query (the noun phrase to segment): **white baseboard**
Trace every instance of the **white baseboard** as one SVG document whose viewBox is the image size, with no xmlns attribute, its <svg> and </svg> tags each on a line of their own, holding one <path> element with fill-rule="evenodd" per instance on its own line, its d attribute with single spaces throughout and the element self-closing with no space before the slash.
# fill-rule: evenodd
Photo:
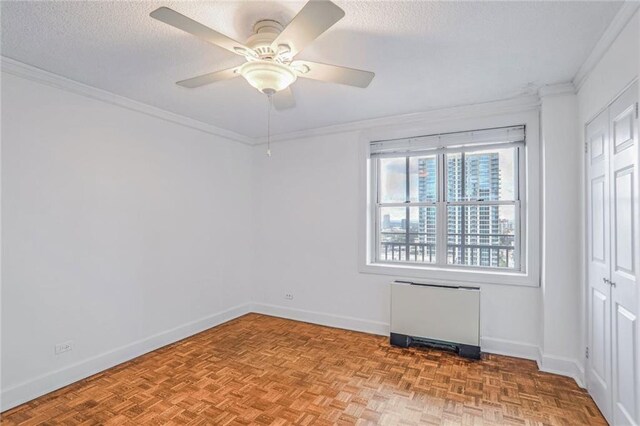
<svg viewBox="0 0 640 426">
<path fill-rule="evenodd" d="M 174 328 L 93 357 L 2 390 L 0 411 L 4 411 L 100 372 L 147 353 L 243 315 L 251 312 L 251 304 L 244 304 Z"/>
<path fill-rule="evenodd" d="M 574 359 L 546 354 L 545 354 L 540 350 L 538 363 L 540 371 L 572 377 L 581 388 L 585 388 L 585 375 L 583 366 L 578 361 Z"/>
<path fill-rule="evenodd" d="M 251 312 L 344 329 L 386 336 L 389 336 L 389 323 L 312 311 L 259 303 L 249 303 L 235 307 L 160 333 L 69 366 L 2 390 L 0 411 L 4 411 L 122 363 L 172 343 Z M 481 337 L 481 347 L 484 352 L 535 360 L 540 370 L 574 378 L 580 387 L 584 387 L 584 370 L 576 360 L 543 354 L 538 346 L 527 343 L 488 337 Z"/>
<path fill-rule="evenodd" d="M 253 312 L 310 323 L 350 330 L 385 336 L 389 336 L 389 324 L 387 323 L 344 316 L 313 311 L 298 309 L 274 305 L 258 303 L 253 303 Z"/>
<path fill-rule="evenodd" d="M 545 372 L 561 375 L 573 378 L 580 387 L 585 388 L 584 370 L 580 363 L 574 359 L 546 354 L 538 346 L 526 343 L 493 338 L 483 338 L 481 340 L 481 347 L 483 352 L 491 353 L 527 359 L 536 361 L 539 370 Z"/>
<path fill-rule="evenodd" d="M 483 352 L 515 357 L 536 361 L 538 368 L 542 371 L 561 375 L 573 378 L 580 387 L 584 387 L 584 371 L 576 360 L 544 354 L 537 345 L 528 343 L 488 337 L 481 337 L 481 347 Z M 325 313 L 260 303 L 253 303 L 252 312 L 322 325 L 385 336 L 389 334 L 389 324 L 387 323 Z"/>
<path fill-rule="evenodd" d="M 483 352 L 508 356 L 533 360 L 539 363 L 539 350 L 538 346 L 528 343 L 495 338 L 487 337 L 481 337 L 481 348 Z"/>
</svg>

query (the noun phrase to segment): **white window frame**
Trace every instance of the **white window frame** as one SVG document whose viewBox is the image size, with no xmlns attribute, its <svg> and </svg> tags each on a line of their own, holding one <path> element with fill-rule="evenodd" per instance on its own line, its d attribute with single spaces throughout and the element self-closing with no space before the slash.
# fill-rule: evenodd
<svg viewBox="0 0 640 426">
<path fill-rule="evenodd" d="M 420 279 L 425 282 L 451 284 L 483 283 L 512 285 L 539 286 L 540 274 L 540 165 L 539 112 L 537 108 L 526 111 L 485 116 L 477 118 L 467 117 L 454 120 L 444 120 L 428 125 L 406 126 L 392 126 L 382 129 L 374 129 L 360 133 L 359 163 L 360 167 L 360 211 L 359 272 Z M 525 153 L 519 156 L 518 172 L 519 176 L 519 196 L 520 212 L 518 216 L 520 231 L 516 236 L 520 262 L 519 270 L 461 265 L 412 263 L 408 262 L 376 262 L 377 238 L 376 203 L 377 197 L 373 192 L 377 186 L 372 179 L 378 179 L 371 165 L 376 163 L 370 158 L 369 149 L 371 141 L 407 138 L 423 135 L 460 132 L 523 125 L 527 128 L 525 146 L 519 149 Z M 446 233 L 438 233 L 439 237 L 438 244 L 442 253 L 443 236 Z M 441 208 L 440 213 L 446 210 Z"/>
<path fill-rule="evenodd" d="M 408 265 L 423 265 L 472 270 L 488 270 L 522 272 L 520 258 L 523 251 L 522 229 L 523 213 L 521 207 L 521 195 L 524 191 L 524 185 L 520 185 L 520 177 L 519 173 L 525 165 L 525 158 L 524 147 L 520 142 L 501 144 L 501 148 L 506 147 L 516 149 L 517 161 L 514 166 L 514 172 L 515 180 L 518 184 L 514 191 L 515 195 L 514 200 L 472 201 L 452 201 L 446 199 L 447 187 L 446 154 L 464 153 L 470 149 L 443 148 L 420 154 L 411 153 L 386 156 L 371 159 L 373 166 L 371 170 L 372 197 L 373 218 L 375 230 L 372 235 L 372 250 L 375 264 Z M 444 230 L 448 230 L 448 206 L 475 206 L 484 204 L 490 206 L 514 206 L 515 218 L 515 227 L 513 252 L 514 264 L 511 268 L 457 264 L 447 264 L 448 254 L 448 233 Z M 381 250 L 380 209 L 386 207 L 432 207 L 436 208 L 437 217 L 436 222 L 436 248 L 434 261 L 430 263 L 407 260 L 381 260 Z M 380 202 L 381 192 L 381 158 L 398 158 L 407 159 L 407 184 L 410 180 L 408 158 L 433 154 L 436 158 L 438 175 L 436 181 L 437 197 L 435 201 L 415 202 L 410 201 L 390 203 Z M 488 147 L 484 145 L 478 149 L 484 149 Z"/>
</svg>

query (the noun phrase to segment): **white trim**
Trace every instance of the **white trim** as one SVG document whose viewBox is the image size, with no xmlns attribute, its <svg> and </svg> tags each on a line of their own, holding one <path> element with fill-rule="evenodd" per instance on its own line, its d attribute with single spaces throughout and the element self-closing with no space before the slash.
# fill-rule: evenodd
<svg viewBox="0 0 640 426">
<path fill-rule="evenodd" d="M 590 291 L 589 286 L 589 246 L 587 238 L 589 232 L 588 213 L 590 208 L 588 196 L 589 186 L 589 166 L 591 158 L 586 151 L 583 156 L 582 171 L 582 202 L 583 238 L 581 243 L 582 253 L 582 277 L 581 287 L 582 309 L 581 322 L 582 342 L 587 348 L 589 345 L 589 295 Z M 603 112 L 609 109 L 611 105 L 631 87 L 639 81 L 637 75 L 631 82 L 627 84 L 609 101 L 592 116 L 587 118 L 580 133 L 582 137 L 581 142 L 587 144 L 587 127 Z M 588 360 L 584 358 L 584 365 L 577 363 L 581 372 L 585 389 L 587 380 L 587 375 L 589 375 Z"/>
<path fill-rule="evenodd" d="M 540 97 L 542 98 L 556 96 L 560 96 L 568 94 L 573 94 L 577 93 L 576 88 L 572 82 L 566 82 L 568 83 L 563 83 L 551 85 L 546 85 L 541 87 L 538 92 Z"/>
<path fill-rule="evenodd" d="M 540 348 L 534 344 L 489 337 L 481 337 L 481 352 L 532 360 L 536 362 L 540 371 L 561 375 L 573 378 L 580 387 L 584 387 L 584 372 L 577 360 L 543 354 Z M 384 336 L 389 336 L 389 324 L 383 322 L 338 315 L 274 305 L 258 303 L 254 303 L 252 312 L 315 324 Z"/>
<path fill-rule="evenodd" d="M 427 121 L 434 122 L 525 111 L 539 105 L 539 96 L 523 96 L 512 98 L 458 106 L 440 107 L 420 112 L 369 119 L 275 135 L 271 135 L 271 143 L 276 142 L 338 133 L 351 132 L 402 124 L 410 125 Z M 129 98 L 111 93 L 38 68 L 4 56 L 0 56 L 2 71 L 17 76 L 116 105 L 208 133 L 248 145 L 259 145 L 266 144 L 266 137 L 253 138 L 133 100 Z M 573 92 L 577 91 L 640 6 L 640 2 L 625 1 L 618 12 L 572 80 Z M 541 95 L 547 95 L 545 87 L 564 86 L 568 88 L 569 82 L 559 85 L 545 86 L 540 89 Z"/>
<path fill-rule="evenodd" d="M 461 267 L 455 269 L 451 269 L 434 266 L 430 266 L 420 267 L 412 265 L 407 265 L 375 263 L 359 264 L 359 273 L 390 276 L 396 279 L 410 278 L 411 279 L 418 279 L 422 282 L 427 284 L 462 285 L 462 286 L 471 284 L 480 286 L 485 285 L 509 285 L 531 287 L 539 287 L 539 282 L 532 276 L 524 273 L 512 272 L 498 272 L 494 269 L 489 270 L 473 269 L 465 270 Z"/>
<path fill-rule="evenodd" d="M 423 122 L 409 126 L 402 123 L 384 128 L 375 128 L 360 132 L 360 147 L 358 151 L 359 185 L 359 252 L 358 266 L 359 272 L 416 278 L 433 282 L 481 283 L 490 284 L 519 285 L 536 287 L 540 285 L 540 230 L 541 198 L 540 188 L 541 166 L 541 150 L 539 116 L 539 98 L 537 102 L 528 104 L 527 110 L 505 113 L 502 106 L 494 110 L 487 109 L 479 116 L 460 118 L 466 114 L 461 113 L 459 118 Z M 371 163 L 368 152 L 371 140 L 395 139 L 423 134 L 432 134 L 517 125 L 525 124 L 527 130 L 526 155 L 526 167 L 522 167 L 520 180 L 527 192 L 522 198 L 521 212 L 527 215 L 526 220 L 520 223 L 526 245 L 521 247 L 521 259 L 526 261 L 521 273 L 470 270 L 406 265 L 396 266 L 372 262 L 372 243 L 370 237 L 375 234 L 374 223 L 371 218 L 375 211 L 371 193 L 373 185 L 367 173 Z M 529 204 L 534 208 L 526 208 Z"/>
<path fill-rule="evenodd" d="M 485 149 L 518 146 L 523 146 L 526 138 L 524 125 L 487 129 L 478 129 L 471 131 L 432 135 L 424 135 L 407 138 L 379 141 L 370 141 L 370 155 L 381 158 L 437 154 L 444 154 L 453 151 L 457 153 Z"/>
<path fill-rule="evenodd" d="M 629 83 L 625 84 L 623 88 L 615 94 L 611 100 L 606 103 L 606 105 L 598 110 L 586 119 L 584 126 L 585 128 L 597 117 L 603 112 L 609 108 L 613 103 L 617 99 L 632 86 L 638 81 L 638 76 L 635 76 Z"/>
<path fill-rule="evenodd" d="M 384 336 L 389 336 L 389 324 L 382 322 L 319 312 L 261 303 L 254 303 L 253 308 L 253 312 L 261 314 L 326 326 Z"/>
<path fill-rule="evenodd" d="M 105 90 L 99 89 L 4 56 L 0 56 L 0 61 L 3 72 L 93 99 L 98 100 L 148 115 L 247 145 L 259 145 L 266 144 L 266 137 L 254 138 L 250 137 L 131 99 Z M 367 130 L 402 124 L 406 126 L 429 122 L 436 122 L 519 112 L 527 111 L 540 105 L 538 96 L 522 96 L 514 98 L 458 106 L 440 107 L 421 112 L 390 116 L 321 127 L 271 136 L 271 143 L 276 142 L 338 133 Z"/>
<path fill-rule="evenodd" d="M 583 64 L 581 65 L 573 79 L 573 84 L 578 92 L 593 70 L 600 61 L 615 40 L 636 12 L 640 7 L 640 2 L 634 1 L 625 1 L 622 5 L 617 13 Z"/>
<path fill-rule="evenodd" d="M 422 268 L 429 272 L 433 268 L 439 271 L 474 271 L 499 274 L 507 272 L 509 277 L 513 274 L 522 274 L 520 256 L 522 248 L 520 243 L 525 230 L 520 226 L 525 217 L 520 204 L 526 204 L 526 183 L 520 181 L 521 177 L 519 171 L 518 162 L 523 162 L 524 151 L 524 142 L 508 142 L 497 145 L 514 149 L 514 157 L 519 159 L 514 165 L 514 179 L 517 184 L 517 195 L 514 200 L 478 201 L 451 201 L 442 195 L 447 193 L 448 187 L 446 170 L 444 166 L 445 158 L 448 153 L 457 153 L 466 152 L 464 148 L 447 147 L 447 142 L 443 141 L 442 148 L 431 151 L 407 151 L 396 154 L 405 159 L 405 170 L 407 185 L 405 189 L 407 202 L 380 202 L 380 172 L 376 176 L 376 180 L 370 179 L 371 183 L 374 187 L 370 192 L 371 204 L 375 204 L 376 212 L 370 214 L 375 217 L 375 229 L 370 240 L 372 245 L 371 252 L 375 253 L 374 258 L 370 258 L 371 266 L 379 266 L 384 267 L 394 265 L 403 268 L 409 267 Z M 512 206 L 514 210 L 515 230 L 513 250 L 514 262 L 513 268 L 486 267 L 471 265 L 453 265 L 447 263 L 447 254 L 437 252 L 433 263 L 413 263 L 405 261 L 381 260 L 380 246 L 382 233 L 380 229 L 381 220 L 380 215 L 381 209 L 390 207 L 405 208 L 428 206 L 436 209 L 436 230 L 441 230 L 436 233 L 437 242 L 436 247 L 444 251 L 447 245 L 448 218 L 445 212 L 450 206 L 477 206 L 482 204 L 489 206 Z M 410 175 L 410 157 L 425 155 L 432 153 L 436 155 L 438 177 L 436 185 L 439 196 L 437 200 L 425 202 L 414 202 L 409 200 Z M 373 169 L 381 170 L 380 156 L 370 152 L 371 161 L 376 165 Z M 410 233 L 409 224 L 409 216 L 405 228 L 405 243 L 409 243 L 408 237 Z M 524 126 L 520 126 L 523 128 L 521 140 L 525 139 Z M 463 250 L 467 244 L 461 240 L 461 246 Z M 375 147 L 373 141 L 370 145 L 370 151 Z M 409 256 L 409 250 L 407 246 L 405 256 Z M 481 150 L 487 145 L 479 145 Z"/>
<path fill-rule="evenodd" d="M 253 145 L 255 140 L 249 137 L 171 112 L 100 89 L 76 81 L 29 65 L 4 56 L 0 56 L 1 67 L 3 72 L 59 89 L 138 112 L 183 126 L 247 145 Z"/>
<path fill-rule="evenodd" d="M 539 355 L 538 366 L 541 371 L 554 374 L 557 374 L 573 378 L 580 388 L 585 388 L 585 374 L 584 369 L 580 363 L 577 360 L 573 359 L 545 354 L 540 350 Z"/>
<path fill-rule="evenodd" d="M 55 371 L 40 376 L 9 388 L 2 390 L 2 405 L 0 411 L 7 410 L 122 363 L 244 315 L 252 312 L 320 325 L 384 336 L 389 336 L 389 324 L 384 322 L 260 303 L 247 303 L 209 316 L 157 334 Z M 584 371 L 576 360 L 546 355 L 534 344 L 489 337 L 481 337 L 481 352 L 534 360 L 541 371 L 567 376 L 575 379 L 579 386 L 583 387 Z"/>
<path fill-rule="evenodd" d="M 0 411 L 4 411 L 68 385 L 165 346 L 251 312 L 251 304 L 243 304 L 189 323 L 170 329 L 104 353 L 52 372 L 47 373 L 27 381 L 2 390 L 2 404 Z"/>
<path fill-rule="evenodd" d="M 538 346 L 528 343 L 495 338 L 487 337 L 481 337 L 481 349 L 483 353 L 488 353 L 514 357 L 532 360 L 538 362 L 539 358 L 539 350 Z"/>
<path fill-rule="evenodd" d="M 275 135 L 271 135 L 271 143 L 341 133 L 379 130 L 387 127 L 423 125 L 425 123 L 434 123 L 446 121 L 451 121 L 528 111 L 538 107 L 540 103 L 538 96 L 522 96 L 514 98 L 466 105 L 436 108 L 422 112 L 412 113 L 358 121 Z M 254 144 L 259 145 L 266 144 L 266 138 L 257 138 Z M 407 136 L 414 136 L 421 133 L 414 133 Z"/>
<path fill-rule="evenodd" d="M 2 278 L 4 275 L 2 272 L 2 265 L 4 257 L 3 254 L 2 244 L 0 244 L 0 318 L 4 318 L 2 315 L 2 287 L 3 285 Z M 1 331 L 3 327 L 0 326 L 0 413 L 2 409 L 3 398 L 1 390 L 3 372 L 2 371 L 2 331 Z M 0 185 L 0 241 L 2 241 L 2 216 L 3 208 L 2 185 Z M 3 135 L 2 128 L 2 121 L 0 116 L 0 178 L 2 175 L 2 152 L 1 135 Z M 0 80 L 0 100 L 3 99 L 1 95 L 2 89 L 2 85 Z"/>
</svg>

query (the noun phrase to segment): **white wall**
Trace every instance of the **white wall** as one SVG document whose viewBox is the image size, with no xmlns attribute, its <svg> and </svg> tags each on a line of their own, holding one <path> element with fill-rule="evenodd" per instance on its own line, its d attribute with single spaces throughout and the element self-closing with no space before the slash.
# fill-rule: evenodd
<svg viewBox="0 0 640 426">
<path fill-rule="evenodd" d="M 580 170 L 583 153 L 578 144 L 577 105 L 576 97 L 571 86 L 569 91 L 562 93 L 543 94 L 541 101 L 541 114 L 543 149 L 543 234 L 545 240 L 543 244 L 542 301 L 542 338 L 540 343 L 542 355 L 542 365 L 547 369 L 552 370 L 563 367 L 556 364 L 568 359 L 571 363 L 581 357 L 579 353 L 580 337 L 580 278 L 578 272 L 581 260 L 580 243 L 582 229 L 577 218 L 580 213 Z M 577 369 L 574 374 L 582 377 L 581 366 L 574 364 Z"/>
<path fill-rule="evenodd" d="M 246 312 L 250 285 L 244 273 L 250 255 L 251 187 L 251 149 L 244 145 L 134 111 L 4 73 L 2 77 L 2 389 L 4 409 L 119 362 Z M 73 340 L 73 351 L 54 356 L 54 344 Z"/>
<path fill-rule="evenodd" d="M 388 331 L 389 311 L 389 281 L 400 277 L 360 273 L 358 266 L 358 228 L 361 222 L 359 166 L 362 161 L 359 145 L 363 136 L 357 131 L 346 132 L 279 141 L 272 145 L 273 157 L 266 157 L 264 145 L 254 148 L 254 177 L 256 256 L 254 282 L 258 283 L 254 301 L 258 311 L 383 334 Z M 529 182 L 543 187 L 543 201 L 539 207 L 543 220 L 542 287 L 534 287 L 482 284 L 481 333 L 483 350 L 537 359 L 542 369 L 572 376 L 582 385 L 583 372 L 581 363 L 580 318 L 581 314 L 580 245 L 582 229 L 578 219 L 581 207 L 580 172 L 582 156 L 579 140 L 577 100 L 571 85 L 564 85 L 561 91 L 551 90 L 542 98 L 540 110 L 543 148 L 543 183 Z M 294 300 L 285 300 L 284 293 L 293 293 Z"/>
<path fill-rule="evenodd" d="M 584 133 L 585 125 L 612 102 L 632 81 L 640 75 L 640 8 L 635 13 L 601 59 L 587 76 L 577 93 L 579 136 L 577 149 L 582 151 L 584 146 Z M 586 253 L 584 236 L 586 227 L 586 215 L 584 194 L 585 182 L 585 172 L 584 155 L 581 155 L 580 181 L 581 231 L 581 261 L 580 265 L 581 299 L 581 332 L 580 349 L 585 350 L 587 339 L 585 260 Z M 580 359 L 583 365 L 585 361 L 583 351 Z"/>
<path fill-rule="evenodd" d="M 254 181 L 256 245 L 258 249 L 253 280 L 259 285 L 254 294 L 257 309 L 265 312 L 384 334 L 388 332 L 389 312 L 389 283 L 398 277 L 358 273 L 358 230 L 363 212 L 360 206 L 359 165 L 361 161 L 360 136 L 356 131 L 278 142 L 272 145 L 272 157 L 266 157 L 264 145 L 254 148 Z M 495 348 L 528 357 L 537 356 L 539 313 L 539 288 L 482 284 L 482 335 L 485 348 Z M 284 293 L 293 293 L 294 300 L 285 300 Z"/>
</svg>

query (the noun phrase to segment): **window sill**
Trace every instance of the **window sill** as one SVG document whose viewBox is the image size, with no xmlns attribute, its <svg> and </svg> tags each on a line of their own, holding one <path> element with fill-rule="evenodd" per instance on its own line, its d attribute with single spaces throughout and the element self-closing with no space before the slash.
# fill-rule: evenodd
<svg viewBox="0 0 640 426">
<path fill-rule="evenodd" d="M 491 284 L 521 286 L 534 287 L 539 287 L 539 278 L 526 273 L 490 270 L 467 270 L 456 268 L 447 268 L 428 266 L 404 265 L 380 263 L 369 263 L 360 265 L 359 272 L 368 274 L 387 275 L 399 277 L 417 278 L 428 283 L 433 284 L 465 285 L 472 284 Z"/>
</svg>

